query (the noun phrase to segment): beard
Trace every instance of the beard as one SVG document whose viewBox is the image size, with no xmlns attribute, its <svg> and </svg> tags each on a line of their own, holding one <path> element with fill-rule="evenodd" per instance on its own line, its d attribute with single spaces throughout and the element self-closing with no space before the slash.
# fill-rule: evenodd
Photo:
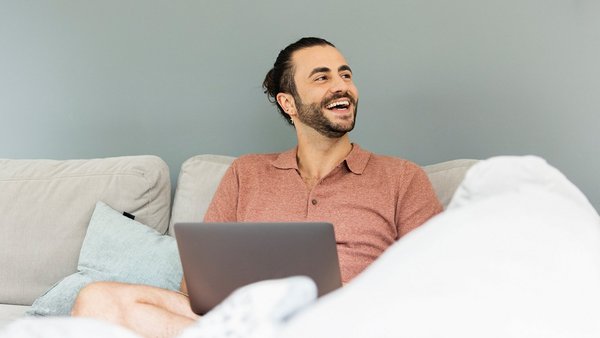
<svg viewBox="0 0 600 338">
<path fill-rule="evenodd" d="M 358 102 L 351 94 L 348 93 L 344 94 L 337 94 L 324 98 L 321 102 L 317 103 L 303 104 L 299 96 L 300 95 L 293 95 L 297 106 L 298 118 L 301 122 L 317 131 L 320 134 L 329 138 L 339 138 L 343 136 L 347 133 L 353 130 L 356 120 Z M 346 97 L 351 103 L 354 109 L 351 120 L 340 122 L 334 122 L 327 118 L 324 113 L 325 108 L 331 101 Z"/>
</svg>

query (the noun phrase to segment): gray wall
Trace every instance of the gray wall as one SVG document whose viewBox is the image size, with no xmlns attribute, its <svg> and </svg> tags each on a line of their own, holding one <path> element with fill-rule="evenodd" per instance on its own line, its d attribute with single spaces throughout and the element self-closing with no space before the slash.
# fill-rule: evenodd
<svg viewBox="0 0 600 338">
<path fill-rule="evenodd" d="M 485 158 L 496 155 L 537 154 L 549 160 L 586 193 L 596 208 L 600 210 L 600 161 L 598 157 L 600 113 L 600 3 L 596 0 L 501 0 L 321 1 L 168 1 L 150 0 L 54 1 L 0 0 L 0 158 L 83 158 L 152 153 L 167 160 L 174 180 L 182 161 L 195 154 L 212 153 L 235 155 L 251 152 L 269 152 L 290 148 L 295 142 L 293 131 L 283 123 L 260 90 L 261 80 L 282 47 L 302 36 L 315 35 L 325 37 L 337 44 L 352 65 L 361 95 L 357 129 L 352 133 L 352 139 L 371 151 L 408 158 L 422 165 L 457 158 Z"/>
</svg>

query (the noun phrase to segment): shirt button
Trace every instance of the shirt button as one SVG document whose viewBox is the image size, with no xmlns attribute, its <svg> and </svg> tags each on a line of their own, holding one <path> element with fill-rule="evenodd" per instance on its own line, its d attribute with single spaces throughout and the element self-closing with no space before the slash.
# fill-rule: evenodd
<svg viewBox="0 0 600 338">
<path fill-rule="evenodd" d="M 316 199 L 312 199 L 311 203 L 314 205 L 316 205 L 318 203 Z"/>
</svg>

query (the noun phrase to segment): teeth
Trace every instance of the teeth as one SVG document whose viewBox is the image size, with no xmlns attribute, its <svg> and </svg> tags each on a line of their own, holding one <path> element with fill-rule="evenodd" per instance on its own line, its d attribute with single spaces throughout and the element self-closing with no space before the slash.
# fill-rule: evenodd
<svg viewBox="0 0 600 338">
<path fill-rule="evenodd" d="M 333 108 L 337 106 L 347 106 L 349 105 L 349 101 L 347 100 L 343 100 L 341 101 L 333 102 L 326 106 L 327 109 L 329 109 Z"/>
</svg>

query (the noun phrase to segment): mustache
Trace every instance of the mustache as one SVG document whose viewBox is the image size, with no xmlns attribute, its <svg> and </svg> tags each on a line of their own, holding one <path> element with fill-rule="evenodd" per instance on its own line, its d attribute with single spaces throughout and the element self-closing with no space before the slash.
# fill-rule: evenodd
<svg viewBox="0 0 600 338">
<path fill-rule="evenodd" d="M 348 92 L 344 92 L 346 93 L 336 93 L 327 97 L 324 98 L 321 103 L 323 108 L 333 101 L 344 98 L 349 100 L 352 105 L 356 106 L 357 100 L 352 93 Z"/>
</svg>

